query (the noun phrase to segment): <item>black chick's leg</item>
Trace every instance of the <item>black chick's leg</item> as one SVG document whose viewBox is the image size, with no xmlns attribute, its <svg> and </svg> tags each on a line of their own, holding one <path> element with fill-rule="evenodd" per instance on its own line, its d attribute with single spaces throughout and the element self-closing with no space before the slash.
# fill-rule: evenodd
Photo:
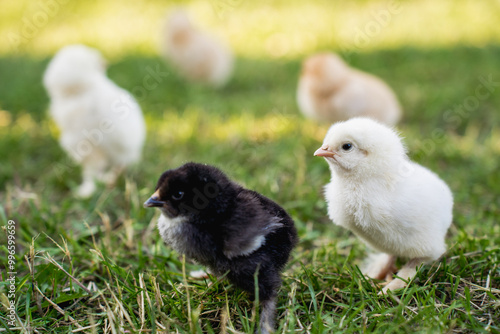
<svg viewBox="0 0 500 334">
<path fill-rule="evenodd" d="M 281 279 L 279 271 L 275 270 L 271 269 L 259 273 L 259 290 L 260 312 L 260 319 L 258 332 L 265 334 L 273 333 L 275 328 L 274 328 L 276 313 L 277 294 L 281 284 Z"/>
<path fill-rule="evenodd" d="M 255 300 L 256 287 L 255 286 L 255 274 L 249 275 L 249 273 L 257 272 L 257 278 L 258 298 L 260 306 L 260 319 L 259 326 L 255 328 L 255 333 L 269 334 L 274 332 L 274 323 L 276 311 L 276 306 L 277 294 L 281 284 L 280 271 L 272 265 L 266 265 L 262 266 L 253 264 L 253 262 L 249 267 L 252 269 L 243 271 L 240 269 L 246 269 L 245 266 L 240 263 L 240 267 L 234 269 L 228 273 L 228 279 L 236 285 L 249 293 L 251 299 Z"/>
<path fill-rule="evenodd" d="M 258 333 L 263 334 L 268 334 L 274 332 L 274 325 L 276 313 L 276 295 L 264 301 L 261 301 L 260 305 L 261 307 L 259 329 Z"/>
</svg>

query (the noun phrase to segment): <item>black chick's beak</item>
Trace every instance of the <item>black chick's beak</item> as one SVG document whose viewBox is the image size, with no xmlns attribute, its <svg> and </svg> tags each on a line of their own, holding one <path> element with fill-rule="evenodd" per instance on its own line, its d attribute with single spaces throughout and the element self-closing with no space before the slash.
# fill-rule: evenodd
<svg viewBox="0 0 500 334">
<path fill-rule="evenodd" d="M 163 201 L 159 200 L 159 191 L 157 191 L 142 205 L 146 208 L 157 207 L 164 207 L 162 206 L 166 203 Z"/>
</svg>

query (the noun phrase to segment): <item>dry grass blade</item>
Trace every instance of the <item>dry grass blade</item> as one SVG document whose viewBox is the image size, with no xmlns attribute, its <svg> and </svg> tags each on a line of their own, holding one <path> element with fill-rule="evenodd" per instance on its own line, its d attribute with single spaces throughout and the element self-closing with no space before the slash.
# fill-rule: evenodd
<svg viewBox="0 0 500 334">
<path fill-rule="evenodd" d="M 188 319 L 191 332 L 194 332 L 195 326 L 195 324 L 193 323 L 191 307 L 191 301 L 189 287 L 187 280 L 186 271 L 185 264 L 186 266 L 186 258 L 184 254 L 182 257 L 182 273 L 183 281 L 185 288 L 187 301 Z"/>
<path fill-rule="evenodd" d="M 139 286 L 141 290 L 138 296 L 139 306 L 139 311 L 141 323 L 141 329 L 144 327 L 145 323 L 145 307 L 144 303 L 145 285 L 143 279 L 143 275 L 139 273 Z"/>
<path fill-rule="evenodd" d="M 84 286 L 81 282 L 72 275 L 67 272 L 58 262 L 53 259 L 49 253 L 45 253 L 45 257 L 43 257 L 49 261 L 49 262 L 53 264 L 59 269 L 62 271 L 69 277 L 73 280 L 73 282 L 83 289 L 87 294 L 91 295 L 92 293 L 88 288 Z"/>
<path fill-rule="evenodd" d="M 106 285 L 113 299 L 115 300 L 117 309 L 119 310 L 122 319 L 124 317 L 128 322 L 131 328 L 135 331 L 137 331 L 135 328 L 134 324 L 130 316 L 126 310 L 123 305 L 123 302 L 118 299 L 115 294 L 111 288 L 107 282 Z"/>
<path fill-rule="evenodd" d="M 79 328 L 71 331 L 73 332 L 71 333 L 75 333 L 83 331 L 87 331 L 89 329 L 94 329 L 98 326 L 100 325 L 98 324 L 94 324 L 89 326 Z"/>
<path fill-rule="evenodd" d="M 34 285 L 35 290 L 50 304 L 61 314 L 67 317 L 68 317 L 73 324 L 79 328 L 83 328 L 75 319 L 68 314 L 55 303 L 43 294 L 41 290 L 39 289 L 37 285 Z"/>
</svg>

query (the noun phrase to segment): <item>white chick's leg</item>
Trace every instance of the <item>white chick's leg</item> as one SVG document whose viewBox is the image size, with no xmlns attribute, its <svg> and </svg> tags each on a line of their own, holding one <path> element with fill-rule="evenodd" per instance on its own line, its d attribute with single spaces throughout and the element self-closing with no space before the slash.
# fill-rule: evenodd
<svg viewBox="0 0 500 334">
<path fill-rule="evenodd" d="M 81 198 L 87 198 L 93 194 L 96 189 L 96 187 L 95 183 L 92 178 L 84 178 L 84 179 L 82 183 L 78 188 L 76 192 L 76 195 Z"/>
<path fill-rule="evenodd" d="M 379 294 L 387 293 L 388 289 L 392 291 L 403 288 L 407 286 L 407 284 L 404 280 L 410 281 L 417 273 L 417 268 L 420 264 L 424 263 L 424 259 L 420 258 L 416 258 L 411 260 L 407 263 L 399 270 L 397 274 L 398 278 L 394 279 L 385 286 Z"/>
<path fill-rule="evenodd" d="M 86 198 L 93 194 L 96 189 L 95 181 L 103 172 L 106 168 L 108 163 L 105 156 L 98 150 L 94 148 L 92 154 L 86 157 L 81 163 L 82 167 L 82 175 L 83 179 L 82 183 L 77 190 L 76 195 L 82 198 Z"/>
<path fill-rule="evenodd" d="M 271 298 L 271 299 L 261 302 L 261 308 L 260 321 L 259 325 L 261 334 L 268 334 L 274 332 L 274 322 L 276 310 L 276 297 Z"/>
<path fill-rule="evenodd" d="M 391 276 L 396 271 L 395 264 L 396 257 L 385 253 L 380 253 L 376 254 L 370 254 L 367 260 L 368 264 L 362 271 L 365 275 L 373 279 L 386 279 L 387 276 Z"/>
<path fill-rule="evenodd" d="M 119 166 L 121 167 L 114 167 L 109 171 L 105 172 L 102 172 L 97 176 L 98 180 L 106 184 L 107 185 L 113 185 L 116 181 L 118 177 L 124 169 L 124 167 Z"/>
</svg>

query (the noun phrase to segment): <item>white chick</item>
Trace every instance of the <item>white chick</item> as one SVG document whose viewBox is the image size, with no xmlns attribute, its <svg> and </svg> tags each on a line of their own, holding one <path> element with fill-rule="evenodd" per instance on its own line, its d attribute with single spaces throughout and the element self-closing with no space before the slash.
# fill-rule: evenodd
<svg viewBox="0 0 500 334">
<path fill-rule="evenodd" d="M 321 121 L 335 122 L 347 120 L 356 117 L 370 117 L 388 125 L 395 125 L 401 117 L 401 109 L 398 101 L 392 89 L 380 79 L 370 74 L 349 67 L 338 55 L 331 53 L 315 54 L 303 62 L 302 71 L 297 88 L 297 100 L 299 108 L 305 116 Z"/>
<path fill-rule="evenodd" d="M 197 82 L 207 84 L 216 87 L 221 87 L 229 80 L 233 67 L 233 57 L 230 51 L 227 47 L 211 36 L 199 30 L 192 24 L 184 11 L 180 9 L 176 9 L 168 16 L 164 31 L 163 43 L 165 56 L 177 69 L 185 78 L 193 82 Z"/>
<path fill-rule="evenodd" d="M 139 160 L 145 138 L 145 125 L 141 109 L 130 93 L 119 87 L 106 76 L 105 61 L 97 50 L 81 45 L 71 45 L 63 48 L 56 54 L 50 62 L 45 72 L 43 81 L 51 99 L 50 108 L 50 114 L 61 131 L 60 142 L 62 147 L 74 161 L 82 166 L 83 180 L 77 191 L 77 195 L 81 197 L 88 197 L 95 191 L 96 187 L 95 181 L 101 181 L 109 184 L 113 183 L 123 168 Z"/>
<path fill-rule="evenodd" d="M 370 268 L 369 276 L 376 278 L 383 279 L 392 268 L 396 257 L 408 258 L 409 262 L 396 274 L 401 278 L 410 280 L 416 273 L 416 267 L 421 264 L 436 260 L 446 251 L 445 235 L 452 221 L 453 198 L 450 189 L 438 176 L 429 170 L 409 160 L 401 140 L 397 133 L 389 127 L 368 118 L 355 118 L 350 120 L 332 125 L 325 138 L 322 146 L 313 155 L 325 158 L 331 170 L 331 182 L 325 186 L 325 197 L 328 204 L 328 214 L 334 223 L 350 230 L 374 249 L 383 253 L 374 264 L 379 268 Z M 385 286 L 384 291 L 402 288 L 407 284 L 402 279 L 395 279 Z"/>
</svg>

